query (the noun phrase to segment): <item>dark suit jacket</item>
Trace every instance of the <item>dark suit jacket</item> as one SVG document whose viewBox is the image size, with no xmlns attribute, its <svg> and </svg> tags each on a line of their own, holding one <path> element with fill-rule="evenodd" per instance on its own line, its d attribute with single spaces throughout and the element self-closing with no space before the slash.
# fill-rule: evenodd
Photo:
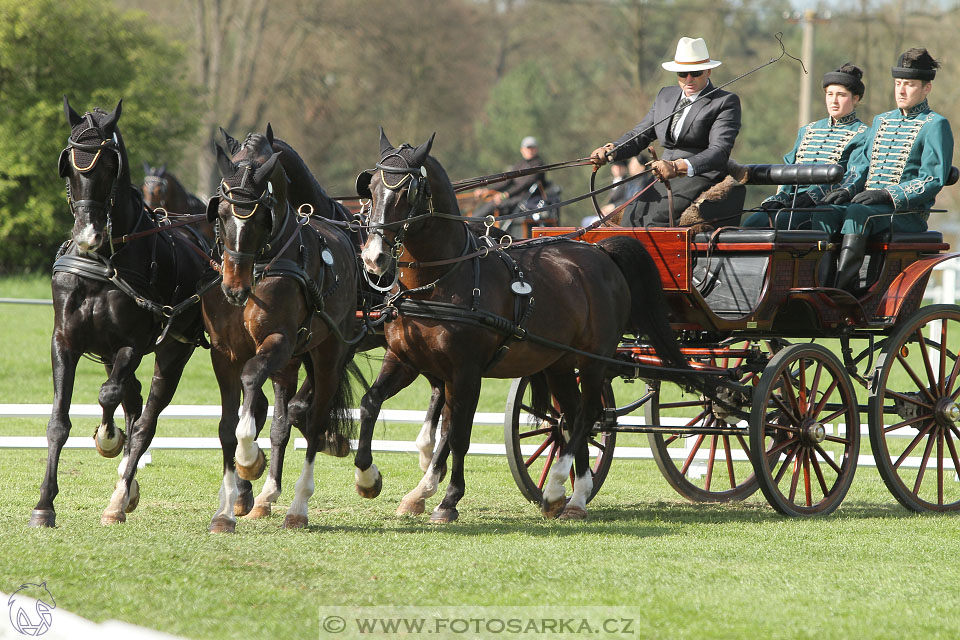
<svg viewBox="0 0 960 640">
<path fill-rule="evenodd" d="M 618 148 L 615 156 L 616 160 L 628 158 L 642 152 L 655 140 L 659 140 L 664 148 L 663 160 L 689 158 L 698 174 L 717 182 L 724 177 L 728 160 L 741 126 L 741 107 L 738 95 L 722 90 L 714 90 L 712 82 L 708 83 L 698 98 L 691 106 L 676 141 L 669 141 L 667 134 L 671 113 L 676 109 L 683 90 L 677 85 L 662 88 L 658 94 L 651 109 L 638 125 L 615 141 Z"/>
</svg>

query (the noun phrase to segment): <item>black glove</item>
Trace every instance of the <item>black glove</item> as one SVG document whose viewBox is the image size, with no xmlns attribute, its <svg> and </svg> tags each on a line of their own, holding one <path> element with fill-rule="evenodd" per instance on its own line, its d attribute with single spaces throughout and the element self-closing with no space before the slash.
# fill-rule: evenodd
<svg viewBox="0 0 960 640">
<path fill-rule="evenodd" d="M 760 206 L 762 210 L 768 211 L 772 211 L 781 209 L 785 207 L 785 204 L 779 201 L 774 199 L 770 199 L 762 202 Z"/>
<path fill-rule="evenodd" d="M 795 208 L 811 208 L 816 207 L 816 204 L 812 198 L 806 191 L 802 193 L 798 194 L 792 206 Z"/>
<path fill-rule="evenodd" d="M 892 199 L 888 192 L 882 189 L 877 189 L 875 190 L 866 190 L 852 197 L 852 203 L 867 205 L 882 204 L 892 204 Z"/>
<path fill-rule="evenodd" d="M 821 201 L 822 204 L 831 204 L 838 205 L 850 202 L 851 198 L 850 192 L 842 188 L 838 188 L 827 193 Z"/>
</svg>

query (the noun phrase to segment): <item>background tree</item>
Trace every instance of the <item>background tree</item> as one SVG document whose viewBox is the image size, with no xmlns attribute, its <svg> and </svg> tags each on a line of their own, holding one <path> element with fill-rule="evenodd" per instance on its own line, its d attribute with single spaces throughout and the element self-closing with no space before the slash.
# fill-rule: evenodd
<svg viewBox="0 0 960 640">
<path fill-rule="evenodd" d="M 178 158 L 185 144 L 192 138 L 195 115 L 182 68 L 183 48 L 160 34 L 145 15 L 122 13 L 108 0 L 76 0 L 66 3 L 55 0 L 0 0 L 0 143 L 0 271 L 46 268 L 51 264 L 58 245 L 67 238 L 72 222 L 65 200 L 64 182 L 57 175 L 56 161 L 69 133 L 62 107 L 64 93 L 80 113 L 98 106 L 111 110 L 122 97 L 125 102 L 121 126 L 133 167 L 156 157 Z"/>
</svg>

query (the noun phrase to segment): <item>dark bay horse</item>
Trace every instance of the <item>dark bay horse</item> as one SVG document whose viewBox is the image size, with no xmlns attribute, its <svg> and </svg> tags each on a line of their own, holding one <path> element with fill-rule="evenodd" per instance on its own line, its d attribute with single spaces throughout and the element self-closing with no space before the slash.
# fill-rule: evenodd
<svg viewBox="0 0 960 640">
<path fill-rule="evenodd" d="M 98 451 L 109 458 L 125 452 L 119 467 L 120 479 L 101 522 L 122 522 L 139 501 L 139 488 L 132 479 L 138 457 L 152 439 L 160 411 L 171 401 L 184 367 L 202 335 L 200 305 L 193 300 L 208 268 L 205 258 L 182 229 L 161 229 L 143 205 L 139 191 L 132 187 L 126 151 L 118 125 L 122 102 L 110 113 L 97 109 L 80 117 L 64 98 L 64 110 L 71 132 L 59 162 L 59 173 L 66 181 L 68 201 L 74 220 L 71 240 L 64 245 L 53 267 L 52 288 L 55 317 L 51 348 L 54 388 L 53 408 L 47 429 L 48 459 L 39 499 L 30 519 L 31 526 L 55 526 L 54 500 L 58 492 L 57 471 L 60 453 L 72 427 L 69 414 L 78 360 L 87 353 L 105 364 L 108 377 L 98 393 L 104 416 L 94 435 Z M 145 408 L 135 371 L 145 354 L 156 352 L 153 378 Z M 129 439 L 114 423 L 114 411 L 122 403 Z M 140 232 L 144 235 L 121 243 L 113 238 Z"/>
<path fill-rule="evenodd" d="M 223 478 L 219 507 L 209 526 L 214 533 L 235 530 L 234 506 L 237 476 L 249 480 L 259 477 L 266 467 L 265 457 L 254 440 L 259 429 L 254 399 L 268 376 L 280 377 L 288 391 L 294 387 L 301 360 L 306 370 L 307 401 L 301 425 L 308 443 L 305 464 L 284 522 L 288 529 L 307 525 L 307 501 L 314 491 L 313 468 L 315 455 L 330 440 L 345 440 L 349 426 L 350 386 L 346 371 L 354 350 L 348 342 L 356 331 L 357 258 L 349 235 L 332 225 L 309 219 L 307 206 L 295 211 L 290 194 L 299 187 L 290 182 L 269 129 L 268 135 L 252 134 L 229 155 L 217 144 L 217 163 L 223 178 L 218 195 L 208 203 L 208 219 L 217 223 L 223 251 L 223 281 L 219 290 L 209 290 L 203 297 L 203 317 L 211 340 L 211 356 L 221 393 L 222 415 L 219 430 L 223 451 Z M 313 212 L 324 212 L 331 204 L 319 198 L 308 203 Z M 277 397 L 276 408 L 282 411 L 283 401 Z"/>
<path fill-rule="evenodd" d="M 143 165 L 145 175 L 141 189 L 145 205 L 152 210 L 162 209 L 170 214 L 193 215 L 199 215 L 206 213 L 206 203 L 195 195 L 187 190 L 175 175 L 166 169 L 166 164 L 159 167 L 152 167 L 145 161 Z M 214 239 L 213 227 L 207 220 L 203 219 L 193 225 L 211 244 Z"/>
<path fill-rule="evenodd" d="M 406 145 L 394 149 L 381 130 L 381 155 L 376 169 L 358 180 L 358 194 L 372 199 L 369 236 L 361 253 L 365 269 L 379 275 L 394 266 L 400 267 L 396 319 L 384 325 L 387 344 L 400 366 L 386 360 L 377 380 L 361 402 L 361 431 L 356 463 L 359 475 L 371 470 L 370 438 L 382 402 L 411 382 L 409 371 L 419 372 L 445 389 L 444 423 L 449 424 L 422 482 L 401 501 L 399 513 L 423 513 L 425 500 L 435 493 L 449 453 L 453 453 L 447 493 L 430 518 L 434 522 L 449 522 L 458 518 L 457 504 L 464 494 L 464 463 L 483 377 L 509 378 L 533 376 L 538 404 L 546 402 L 551 393 L 560 406 L 570 436 L 563 453 L 553 467 L 543 492 L 542 511 L 546 517 L 583 518 L 592 483 L 586 439 L 602 410 L 601 391 L 609 364 L 588 354 L 612 358 L 625 331 L 648 336 L 666 365 L 685 365 L 666 318 L 664 301 L 656 266 L 639 241 L 615 237 L 598 245 L 569 241 L 533 243 L 461 262 L 455 258 L 476 252 L 476 240 L 463 222 L 434 214 L 459 214 L 454 188 L 439 162 L 429 155 L 433 138 L 416 148 Z M 575 463 L 576 475 L 572 497 L 566 503 L 564 483 Z M 560 349 L 530 336 L 580 351 Z"/>
</svg>

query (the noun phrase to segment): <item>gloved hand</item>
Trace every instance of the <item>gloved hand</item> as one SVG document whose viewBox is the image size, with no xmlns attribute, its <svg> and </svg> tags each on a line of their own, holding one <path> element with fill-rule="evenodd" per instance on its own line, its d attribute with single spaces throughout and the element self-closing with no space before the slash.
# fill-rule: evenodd
<svg viewBox="0 0 960 640">
<path fill-rule="evenodd" d="M 827 193 L 821 201 L 822 204 L 831 204 L 838 205 L 850 202 L 851 198 L 850 192 L 842 188 L 838 188 Z"/>
<path fill-rule="evenodd" d="M 656 174 L 663 180 L 668 180 L 678 176 L 679 173 L 674 162 L 665 160 L 656 160 L 651 163 L 651 167 Z"/>
<path fill-rule="evenodd" d="M 806 191 L 802 193 L 798 194 L 795 200 L 792 205 L 795 208 L 811 208 L 816 206 L 816 204 L 812 198 Z"/>
<path fill-rule="evenodd" d="M 778 210 L 784 208 L 785 204 L 775 199 L 771 199 L 762 202 L 760 206 L 762 210 L 771 211 Z"/>
<path fill-rule="evenodd" d="M 874 190 L 866 190 L 852 197 L 852 203 L 867 205 L 882 204 L 892 204 L 892 199 L 887 191 L 882 189 L 876 189 Z"/>
<path fill-rule="evenodd" d="M 594 165 L 601 166 L 605 164 L 609 161 L 608 154 L 610 154 L 614 151 L 615 145 L 611 142 L 599 147 L 592 152 L 590 156 L 590 159 Z"/>
</svg>

